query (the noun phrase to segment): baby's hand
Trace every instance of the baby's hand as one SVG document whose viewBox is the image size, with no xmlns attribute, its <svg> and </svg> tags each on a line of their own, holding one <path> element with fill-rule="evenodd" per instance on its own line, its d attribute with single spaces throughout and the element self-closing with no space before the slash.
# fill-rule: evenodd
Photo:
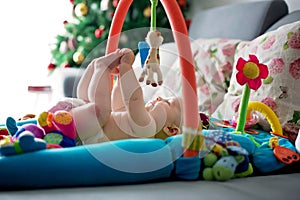
<svg viewBox="0 0 300 200">
<path fill-rule="evenodd" d="M 122 52 L 122 56 L 120 60 L 120 64 L 130 65 L 130 67 L 131 67 L 134 61 L 135 57 L 133 52 L 131 52 L 133 51 L 127 48 L 125 48 L 119 51 Z M 117 75 L 119 75 L 120 71 L 119 67 L 117 67 L 113 69 L 111 73 Z"/>
<path fill-rule="evenodd" d="M 135 57 L 132 51 L 133 50 L 127 49 L 129 48 L 125 48 L 121 50 L 118 50 L 118 55 L 120 55 L 119 65 L 120 64 L 127 64 L 132 65 L 134 61 Z M 111 73 L 115 75 L 119 75 L 119 66 L 117 65 L 111 65 L 110 68 L 112 69 Z"/>
<path fill-rule="evenodd" d="M 113 52 L 99 58 L 95 59 L 95 68 L 99 68 L 104 67 L 110 69 L 111 71 L 115 71 L 115 69 L 119 66 L 120 62 L 120 58 L 123 56 L 123 52 L 119 49 L 118 49 Z"/>
</svg>

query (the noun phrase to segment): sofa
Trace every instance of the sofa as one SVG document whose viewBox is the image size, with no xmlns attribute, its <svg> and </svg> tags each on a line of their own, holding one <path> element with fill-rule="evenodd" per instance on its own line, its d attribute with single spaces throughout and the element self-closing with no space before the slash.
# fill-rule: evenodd
<svg viewBox="0 0 300 200">
<path fill-rule="evenodd" d="M 243 178 L 236 178 L 225 182 L 196 180 L 190 181 L 174 179 L 173 181 L 168 179 L 143 183 L 137 183 L 114 185 L 93 185 L 82 187 L 69 187 L 32 190 L 22 190 L 4 191 L 0 193 L 1 199 L 46 199 L 61 198 L 68 199 L 95 198 L 100 199 L 104 198 L 117 199 L 160 199 L 164 198 L 171 199 L 215 199 L 219 198 L 224 199 L 299 199 L 297 191 L 299 185 L 300 171 L 299 163 L 278 171 L 259 174 Z M 211 46 L 221 42 L 233 42 L 235 49 L 241 44 L 243 44 L 240 50 L 241 56 L 246 55 L 244 47 L 251 46 L 253 40 L 269 32 L 272 33 L 280 27 L 300 20 L 300 10 L 289 13 L 287 5 L 284 1 L 277 0 L 275 1 L 258 1 L 246 3 L 240 3 L 204 10 L 194 15 L 192 21 L 189 31 L 193 50 L 203 47 Z M 174 79 L 176 72 L 170 74 L 167 71 L 176 68 L 177 50 L 174 43 L 166 43 L 160 49 L 162 70 L 165 75 L 165 80 L 166 86 L 162 89 L 158 91 L 154 89 L 143 86 L 145 94 L 145 99 L 149 99 L 158 94 L 166 95 L 171 92 L 173 94 L 180 95 L 176 89 L 180 88 L 180 83 L 178 86 L 167 78 Z M 204 89 L 199 87 L 199 110 L 203 112 L 207 112 L 217 118 L 219 115 L 213 115 L 218 112 L 222 113 L 222 106 L 226 108 L 227 104 L 221 105 L 225 100 L 231 98 L 228 93 L 230 90 L 231 79 L 229 79 L 230 84 L 220 89 L 220 84 L 216 87 L 220 97 L 215 99 L 207 99 L 207 96 L 200 96 Z M 75 97 L 76 85 L 83 71 L 74 70 L 64 73 L 63 86 L 64 95 L 68 97 Z M 137 76 L 140 72 L 139 59 L 134 63 Z M 227 113 L 221 117 L 232 116 L 232 113 Z M 209 80 L 212 84 L 215 84 L 214 79 Z M 213 109 L 211 105 L 215 105 Z"/>
</svg>

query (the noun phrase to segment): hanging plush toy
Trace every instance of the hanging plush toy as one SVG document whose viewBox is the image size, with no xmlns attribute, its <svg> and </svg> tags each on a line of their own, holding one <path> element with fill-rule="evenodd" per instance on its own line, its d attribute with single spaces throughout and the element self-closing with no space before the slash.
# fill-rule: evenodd
<svg viewBox="0 0 300 200">
<path fill-rule="evenodd" d="M 146 83 L 147 85 L 151 84 L 154 88 L 155 86 L 163 84 L 162 73 L 160 69 L 159 56 L 157 52 L 159 47 L 162 43 L 163 41 L 163 37 L 162 37 L 160 32 L 156 30 L 148 32 L 146 39 L 146 42 L 149 44 L 150 48 L 148 52 L 148 55 L 145 62 L 142 73 L 141 74 L 139 80 L 142 83 L 147 75 Z M 157 81 L 155 81 L 154 76 L 155 73 L 157 76 Z"/>
<path fill-rule="evenodd" d="M 141 58 L 141 63 L 143 67 L 143 70 L 139 78 L 139 82 L 143 82 L 145 78 L 147 75 L 146 84 L 149 85 L 151 84 L 154 88 L 155 86 L 163 84 L 162 73 L 160 69 L 159 54 L 159 47 L 162 43 L 163 41 L 163 37 L 162 37 L 160 32 L 156 30 L 156 9 L 158 2 L 158 0 L 150 0 L 151 2 L 151 30 L 147 35 L 146 39 L 146 43 L 141 43 L 140 42 L 139 47 Z M 145 61 L 144 63 L 145 52 L 149 53 L 148 54 Z M 157 77 L 157 81 L 155 81 L 154 76 L 155 73 Z M 148 51 L 148 47 L 149 45 L 149 49 Z"/>
</svg>

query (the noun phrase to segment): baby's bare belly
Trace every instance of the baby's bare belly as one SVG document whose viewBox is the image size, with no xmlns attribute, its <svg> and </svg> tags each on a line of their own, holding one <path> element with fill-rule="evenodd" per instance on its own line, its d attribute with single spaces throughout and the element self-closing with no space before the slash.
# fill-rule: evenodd
<svg viewBox="0 0 300 200">
<path fill-rule="evenodd" d="M 112 140 L 117 140 L 124 139 L 135 138 L 135 137 L 129 123 L 128 117 L 126 113 L 119 112 L 117 113 L 112 113 L 112 114 L 106 124 L 104 125 L 103 130 L 105 137 L 100 141 L 105 140 L 103 141 Z"/>
<path fill-rule="evenodd" d="M 99 141 L 116 140 L 126 139 L 133 138 L 139 138 L 143 137 L 152 138 L 149 135 L 145 136 L 143 129 L 141 133 L 140 132 L 139 134 L 137 130 L 133 130 L 132 126 L 129 120 L 128 114 L 125 112 L 120 112 L 114 113 L 114 111 L 105 125 L 104 124 L 103 130 L 105 137 Z M 153 136 L 154 138 L 155 128 L 154 126 L 154 131 L 150 131 L 153 132 Z"/>
</svg>

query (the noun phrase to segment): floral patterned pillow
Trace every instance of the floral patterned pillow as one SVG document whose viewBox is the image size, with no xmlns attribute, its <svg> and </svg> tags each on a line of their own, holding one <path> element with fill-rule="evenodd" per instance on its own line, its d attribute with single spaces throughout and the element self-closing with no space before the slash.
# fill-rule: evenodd
<svg viewBox="0 0 300 200">
<path fill-rule="evenodd" d="M 298 21 L 281 27 L 274 31 L 266 33 L 250 42 L 246 41 L 239 43 L 236 50 L 234 68 L 228 91 L 224 98 L 224 102 L 220 105 L 212 116 L 221 119 L 232 119 L 238 110 L 238 107 L 242 92 L 243 87 L 238 84 L 236 78 L 237 71 L 235 67 L 238 59 L 241 57 L 247 60 L 250 53 L 256 55 L 260 62 L 268 66 L 269 72 L 269 77 L 263 81 L 262 87 L 255 91 L 251 90 L 250 100 L 261 101 L 270 107 L 278 116 L 283 128 L 284 133 L 290 135 L 297 134 L 300 126 L 300 21 Z"/>
<path fill-rule="evenodd" d="M 223 101 L 223 97 L 227 92 L 232 71 L 232 67 L 236 48 L 240 40 L 224 39 L 219 39 L 199 39 L 192 42 L 191 45 L 195 67 L 195 74 L 197 83 L 197 87 L 199 111 L 209 114 L 212 114 L 215 110 Z M 156 95 L 168 96 L 173 95 L 181 96 L 182 88 L 181 71 L 177 60 L 169 69 L 167 73 L 164 74 L 164 83 L 155 94 Z"/>
</svg>

